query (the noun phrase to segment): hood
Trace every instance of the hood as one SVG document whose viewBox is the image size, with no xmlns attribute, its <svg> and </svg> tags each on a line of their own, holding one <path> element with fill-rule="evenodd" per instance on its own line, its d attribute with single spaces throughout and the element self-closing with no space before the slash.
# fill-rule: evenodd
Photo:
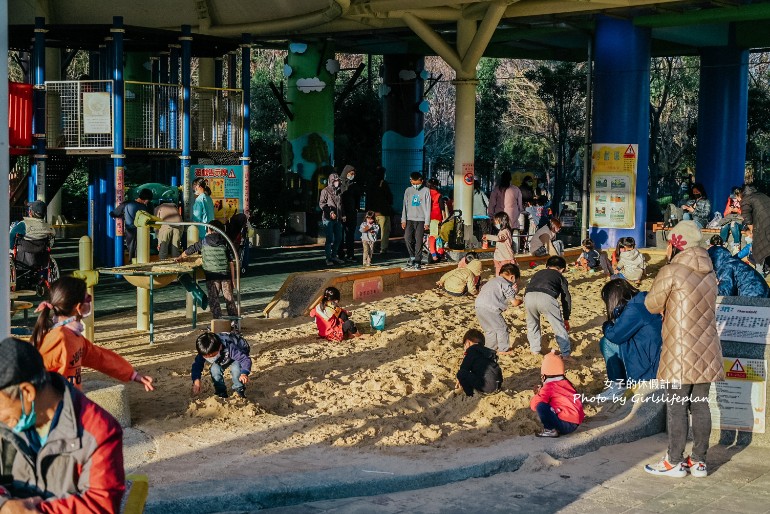
<svg viewBox="0 0 770 514">
<path fill-rule="evenodd" d="M 629 299 L 628 305 L 635 304 L 640 304 L 643 308 L 644 306 L 644 302 L 648 292 L 642 291 L 633 296 L 630 301 Z M 645 310 L 646 312 L 646 308 L 645 306 Z"/>
<path fill-rule="evenodd" d="M 477 259 L 470 262 L 467 266 L 468 270 L 472 272 L 475 276 L 479 276 L 482 272 L 483 266 L 481 261 Z"/>
<path fill-rule="evenodd" d="M 355 171 L 355 167 L 349 164 L 344 167 L 341 175 L 346 177 L 347 173 L 350 171 Z"/>
<path fill-rule="evenodd" d="M 626 259 L 627 259 L 634 263 L 639 263 L 644 261 L 644 257 L 638 249 L 635 248 L 627 252 L 625 252 L 627 255 Z"/>
<path fill-rule="evenodd" d="M 750 185 L 746 185 L 743 191 L 742 195 L 742 199 L 744 199 L 748 196 L 757 192 L 756 188 Z"/>
<path fill-rule="evenodd" d="M 328 185 L 330 185 L 331 186 L 334 181 L 339 180 L 340 180 L 340 175 L 336 173 L 331 173 L 328 177 Z"/>
<path fill-rule="evenodd" d="M 713 268 L 716 269 L 720 267 L 730 260 L 732 256 L 728 250 L 722 246 L 711 246 L 707 251 L 712 262 Z"/>
<path fill-rule="evenodd" d="M 706 249 L 699 247 L 692 247 L 694 248 L 689 248 L 676 255 L 671 262 L 677 264 L 687 267 L 700 274 L 707 274 L 713 271 L 713 265 Z"/>
<path fill-rule="evenodd" d="M 205 239 L 206 244 L 210 246 L 226 246 L 227 244 L 223 237 L 218 233 L 212 233 L 210 234 L 206 234 Z"/>
</svg>

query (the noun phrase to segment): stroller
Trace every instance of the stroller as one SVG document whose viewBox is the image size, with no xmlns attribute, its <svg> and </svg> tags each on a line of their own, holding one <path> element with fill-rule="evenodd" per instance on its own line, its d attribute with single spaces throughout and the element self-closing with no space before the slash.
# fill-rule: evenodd
<svg viewBox="0 0 770 514">
<path fill-rule="evenodd" d="M 51 240 L 48 238 L 32 240 L 25 239 L 23 235 L 17 234 L 11 251 L 10 268 L 10 279 L 14 290 L 30 289 L 35 291 L 38 296 L 43 297 L 47 295 L 51 283 L 59 279 L 60 273 L 57 262 L 50 254 Z"/>
<path fill-rule="evenodd" d="M 424 235 L 423 240 L 423 253 L 428 256 L 428 264 L 438 263 L 447 258 L 447 250 L 465 249 L 464 236 L 464 230 L 461 210 L 453 210 L 439 225 L 439 234 L 435 242 L 435 248 L 438 255 L 438 259 L 432 257 L 433 250 L 429 235 Z"/>
<path fill-rule="evenodd" d="M 241 275 L 246 275 L 248 268 L 249 251 L 248 228 L 249 228 L 247 215 L 241 213 L 236 213 L 230 219 L 226 225 L 225 230 L 227 236 L 233 243 L 237 250 L 241 268 L 240 271 Z"/>
</svg>

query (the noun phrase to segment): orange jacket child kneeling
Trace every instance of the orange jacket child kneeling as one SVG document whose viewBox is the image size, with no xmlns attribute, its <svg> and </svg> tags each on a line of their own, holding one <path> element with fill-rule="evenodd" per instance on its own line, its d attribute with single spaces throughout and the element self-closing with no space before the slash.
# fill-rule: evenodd
<svg viewBox="0 0 770 514">
<path fill-rule="evenodd" d="M 553 351 L 544 357 L 541 369 L 541 375 L 542 385 L 535 390 L 536 394 L 531 401 L 530 406 L 533 411 L 537 412 L 544 426 L 544 430 L 536 435 L 540 437 L 555 437 L 573 432 L 583 422 L 584 414 L 582 403 L 573 385 L 564 376 L 565 369 L 563 359 Z"/>
<path fill-rule="evenodd" d="M 339 306 L 340 297 L 340 291 L 336 288 L 332 287 L 328 287 L 324 292 L 322 299 L 319 303 L 311 312 L 311 316 L 315 318 L 319 337 L 332 341 L 341 341 L 347 338 L 359 337 L 362 335 L 357 329 L 354 323 L 350 318 L 350 313 Z"/>
<path fill-rule="evenodd" d="M 50 291 L 50 302 L 42 302 L 36 311 L 40 313 L 32 334 L 32 341 L 42 356 L 46 369 L 60 374 L 76 388 L 81 390 L 81 368 L 85 366 L 94 369 L 123 382 L 135 381 L 143 385 L 148 392 L 154 390 L 151 377 L 137 373 L 129 362 L 113 351 L 97 346 L 82 335 L 83 327 L 81 320 L 91 314 L 91 298 L 88 294 L 85 281 L 72 277 L 63 277 L 51 284 Z"/>
</svg>

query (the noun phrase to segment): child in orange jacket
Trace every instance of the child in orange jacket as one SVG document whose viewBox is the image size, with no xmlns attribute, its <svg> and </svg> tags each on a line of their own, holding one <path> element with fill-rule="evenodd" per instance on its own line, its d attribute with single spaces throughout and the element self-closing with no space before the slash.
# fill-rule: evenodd
<svg viewBox="0 0 770 514">
<path fill-rule="evenodd" d="M 350 313 L 338 306 L 341 297 L 340 292 L 336 287 L 328 287 L 324 292 L 322 299 L 319 303 L 311 312 L 311 317 L 315 318 L 319 334 L 319 337 L 332 341 L 341 341 L 344 339 L 361 337 L 362 335 L 357 329 L 354 322 L 350 318 Z"/>
<path fill-rule="evenodd" d="M 96 346 L 82 335 L 84 328 L 81 320 L 91 314 L 91 298 L 88 294 L 85 281 L 72 277 L 63 277 L 50 285 L 50 302 L 44 301 L 35 311 L 40 313 L 32 334 L 32 342 L 41 354 L 47 370 L 59 373 L 75 387 L 81 390 L 81 367 L 87 366 L 123 382 L 135 381 L 143 385 L 148 392 L 153 390 L 153 378 L 138 374 L 126 360 L 115 352 Z"/>
<path fill-rule="evenodd" d="M 537 412 L 544 427 L 543 431 L 537 434 L 538 437 L 556 437 L 574 432 L 584 419 L 584 413 L 582 403 L 573 385 L 564 376 L 565 369 L 563 359 L 553 351 L 544 357 L 541 367 L 541 375 L 542 385 L 535 389 L 535 396 L 531 399 L 530 407 L 533 411 Z"/>
</svg>

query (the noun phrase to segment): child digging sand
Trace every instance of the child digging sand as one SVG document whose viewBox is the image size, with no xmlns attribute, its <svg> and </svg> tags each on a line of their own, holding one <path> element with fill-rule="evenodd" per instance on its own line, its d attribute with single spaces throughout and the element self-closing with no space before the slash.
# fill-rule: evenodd
<svg viewBox="0 0 770 514">
<path fill-rule="evenodd" d="M 492 393 L 500 390 L 502 383 L 502 372 L 499 366 L 497 354 L 494 350 L 485 347 L 485 337 L 479 330 L 471 329 L 466 332 L 463 338 L 464 357 L 457 375 L 457 388 L 462 388 L 467 396 L 473 396 L 475 390 L 484 393 Z"/>
<path fill-rule="evenodd" d="M 531 352 L 538 355 L 541 351 L 541 326 L 540 315 L 544 315 L 550 324 L 563 357 L 569 357 L 571 350 L 568 332 L 571 309 L 571 299 L 567 281 L 563 274 L 567 265 L 565 259 L 560 256 L 551 256 L 546 263 L 546 269 L 539 271 L 530 279 L 524 299 L 525 303 L 527 326 L 527 334 Z M 561 296 L 563 318 L 557 300 Z"/>
<path fill-rule="evenodd" d="M 311 311 L 311 316 L 315 318 L 318 330 L 318 336 L 331 341 L 340 341 L 351 338 L 364 337 L 357 329 L 356 325 L 350 318 L 350 313 L 338 306 L 341 298 L 340 291 L 334 287 L 329 287 L 325 290 L 320 303 Z"/>
<path fill-rule="evenodd" d="M 221 333 L 205 332 L 196 338 L 196 348 L 198 353 L 192 366 L 191 377 L 193 382 L 192 389 L 193 396 L 199 394 L 201 389 L 201 376 L 206 362 L 210 363 L 210 373 L 217 397 L 227 398 L 227 388 L 224 381 L 224 370 L 229 367 L 233 384 L 232 389 L 240 398 L 245 398 L 245 386 L 248 382 L 248 376 L 251 370 L 252 361 L 249 355 L 249 345 L 236 333 Z"/>
<path fill-rule="evenodd" d="M 478 293 L 478 280 L 482 272 L 482 262 L 479 260 L 473 260 L 464 267 L 452 269 L 441 277 L 436 283 L 437 286 L 442 288 L 449 294 L 453 296 L 462 296 L 468 294 L 475 297 Z"/>
<path fill-rule="evenodd" d="M 510 351 L 509 329 L 502 315 L 503 311 L 508 308 L 509 304 L 515 307 L 521 304 L 522 300 L 516 297 L 518 290 L 516 282 L 520 277 L 519 267 L 514 264 L 504 264 L 501 269 L 499 276 L 492 279 L 483 286 L 475 302 L 476 313 L 481 326 L 484 331 L 487 347 L 502 353 L 506 353 Z"/>
<path fill-rule="evenodd" d="M 535 388 L 535 394 L 530 403 L 530 408 L 537 413 L 545 428 L 536 437 L 555 438 L 575 431 L 585 418 L 582 403 L 572 383 L 564 377 L 565 368 L 563 359 L 553 351 L 544 357 L 541 367 L 541 386 Z"/>
</svg>

